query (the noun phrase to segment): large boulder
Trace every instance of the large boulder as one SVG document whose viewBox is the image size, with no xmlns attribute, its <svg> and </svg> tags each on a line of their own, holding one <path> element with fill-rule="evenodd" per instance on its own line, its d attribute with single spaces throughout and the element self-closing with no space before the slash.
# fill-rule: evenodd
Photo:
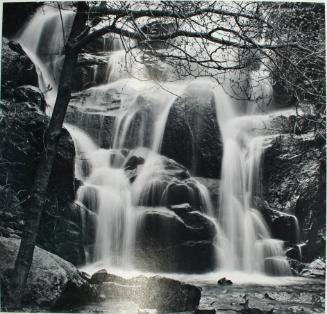
<svg viewBox="0 0 327 314">
<path fill-rule="evenodd" d="M 65 261 L 57 256 L 37 247 L 36 246 L 34 253 L 33 261 L 27 281 L 26 288 L 23 295 L 23 306 L 26 310 L 33 311 L 48 311 L 57 307 L 67 302 L 71 304 L 76 302 L 81 303 L 85 302 L 91 298 L 90 289 L 88 284 L 83 278 L 77 269 L 71 264 Z M 7 275 L 13 267 L 15 263 L 15 259 L 18 251 L 20 241 L 16 239 L 0 237 L 0 249 L 1 253 L 0 262 L 0 279 L 4 279 L 5 275 Z M 7 302 L 6 295 L 6 291 L 3 291 L 2 299 L 3 303 L 3 309 L 10 309 L 10 305 Z"/>
<path fill-rule="evenodd" d="M 216 234 L 216 229 L 214 223 L 202 214 L 185 205 L 183 209 L 179 206 L 178 208 L 172 208 L 177 212 L 163 208 L 139 208 L 140 211 L 136 236 L 136 263 L 142 268 L 155 271 L 199 273 L 214 269 L 217 264 L 214 245 Z"/>
<path fill-rule="evenodd" d="M 215 111 L 215 104 L 213 95 L 210 93 L 201 93 L 198 95 L 187 95 L 179 98 L 175 101 L 170 110 L 163 138 L 161 153 L 166 156 L 173 159 L 187 168 L 195 176 L 214 178 L 220 177 L 222 154 L 222 144 Z"/>
</svg>

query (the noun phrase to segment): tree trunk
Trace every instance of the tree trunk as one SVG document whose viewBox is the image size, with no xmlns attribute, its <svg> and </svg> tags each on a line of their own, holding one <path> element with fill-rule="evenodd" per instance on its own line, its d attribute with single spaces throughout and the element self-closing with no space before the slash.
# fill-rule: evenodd
<svg viewBox="0 0 327 314">
<path fill-rule="evenodd" d="M 48 128 L 46 132 L 45 144 L 45 148 L 40 158 L 31 192 L 29 203 L 25 211 L 24 227 L 21 241 L 13 272 L 9 277 L 8 288 L 8 295 L 10 304 L 15 304 L 16 309 L 20 307 L 22 298 L 28 275 L 33 259 L 33 255 L 41 217 L 46 198 L 49 180 L 54 162 L 57 152 L 57 148 L 64 120 L 71 94 L 72 74 L 77 62 L 78 52 L 67 49 L 65 58 L 58 86 L 58 92 L 55 104 Z M 72 46 L 85 27 L 87 6 L 85 2 L 77 2 L 77 11 L 66 47 Z"/>
</svg>

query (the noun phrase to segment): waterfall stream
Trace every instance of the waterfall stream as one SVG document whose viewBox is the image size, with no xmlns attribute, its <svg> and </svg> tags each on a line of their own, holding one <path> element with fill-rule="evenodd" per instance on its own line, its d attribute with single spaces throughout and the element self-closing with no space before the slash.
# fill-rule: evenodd
<svg viewBox="0 0 327 314">
<path fill-rule="evenodd" d="M 45 5 L 40 7 L 29 22 L 17 36 L 16 40 L 22 47 L 35 66 L 37 71 L 39 87 L 44 94 L 47 102 L 51 108 L 54 104 L 57 92 L 57 87 L 64 59 L 63 50 L 71 29 L 74 17 L 74 13 L 69 10 L 62 10 L 60 15 L 58 9 Z"/>
<path fill-rule="evenodd" d="M 139 64 L 131 65 L 127 71 L 125 50 L 117 37 L 110 46 L 104 38 L 104 49 L 113 49 L 108 52 L 106 81 L 102 84 L 89 89 L 84 105 L 89 108 L 101 108 L 113 90 L 121 96 L 119 108 L 115 112 L 114 135 L 110 148 L 100 148 L 87 133 L 72 125 L 66 125 L 74 140 L 76 151 L 75 177 L 83 182 L 78 190 L 76 199 L 98 215 L 98 224 L 93 261 L 101 261 L 104 265 L 127 268 L 134 268 L 135 240 L 137 225 L 140 220 L 139 206 L 155 202 L 154 198 L 160 195 L 157 207 L 167 205 L 169 186 L 173 184 L 182 185 L 192 193 L 198 190 L 203 215 L 207 215 L 214 223 L 216 230 L 216 239 L 214 244 L 217 252 L 218 268 L 227 271 L 241 271 L 249 273 L 266 273 L 278 275 L 290 275 L 290 270 L 285 255 L 282 241 L 273 239 L 262 215 L 254 206 L 253 197 L 260 194 L 261 160 L 268 138 L 253 131 L 263 129 L 269 124 L 270 115 L 260 112 L 259 105 L 254 109 L 240 110 L 239 105 L 226 92 L 228 88 L 217 85 L 214 81 L 207 79 L 196 80 L 186 79 L 173 82 L 159 82 L 151 78 L 147 68 Z M 176 100 L 188 93 L 197 94 L 199 88 L 206 93 L 213 93 L 214 97 L 217 119 L 223 143 L 223 154 L 218 211 L 211 202 L 208 189 L 194 178 L 189 178 L 181 183 L 177 180 L 173 181 L 171 171 L 160 154 L 164 134 L 169 113 Z M 37 12 L 23 31 L 18 40 L 38 69 L 40 87 L 42 91 L 52 88 L 47 94 L 47 100 L 50 105 L 54 103 L 56 87 L 63 58 L 60 53 L 63 48 L 61 24 L 57 11 L 49 7 L 45 13 L 43 7 Z M 137 178 L 132 182 L 126 171 L 127 165 L 133 156 L 142 159 L 142 163 L 137 165 Z M 63 21 L 67 34 L 73 18 L 73 14 L 64 12 Z M 99 68 L 95 65 L 92 81 L 97 82 Z M 135 75 L 142 78 L 147 80 L 136 80 Z M 270 88 L 264 87 L 268 94 Z"/>
</svg>

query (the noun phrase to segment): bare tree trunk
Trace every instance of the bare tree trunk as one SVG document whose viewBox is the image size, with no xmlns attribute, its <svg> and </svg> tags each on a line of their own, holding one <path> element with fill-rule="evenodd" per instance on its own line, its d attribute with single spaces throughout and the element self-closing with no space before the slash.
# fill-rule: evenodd
<svg viewBox="0 0 327 314">
<path fill-rule="evenodd" d="M 31 265 L 33 260 L 33 255 L 41 217 L 46 198 L 49 180 L 54 162 L 57 152 L 57 148 L 64 120 L 71 94 L 72 74 L 77 62 L 78 52 L 69 50 L 69 46 L 72 46 L 85 27 L 87 6 L 85 2 L 77 2 L 77 11 L 67 45 L 66 55 L 58 86 L 58 92 L 54 108 L 48 128 L 46 132 L 45 147 L 40 158 L 31 192 L 31 197 L 28 206 L 25 211 L 25 217 L 23 233 L 21 242 L 13 271 L 9 278 L 8 286 L 8 292 L 9 302 L 14 303 L 16 307 L 20 307 L 22 297 Z"/>
</svg>

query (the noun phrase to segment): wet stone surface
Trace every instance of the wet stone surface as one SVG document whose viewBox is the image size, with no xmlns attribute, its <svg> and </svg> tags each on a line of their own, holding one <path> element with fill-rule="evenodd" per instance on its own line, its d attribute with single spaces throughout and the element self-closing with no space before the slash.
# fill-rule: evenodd
<svg viewBox="0 0 327 314">
<path fill-rule="evenodd" d="M 304 284 L 297 283 L 293 284 L 279 286 L 239 284 L 234 284 L 226 286 L 221 286 L 214 284 L 206 284 L 202 285 L 202 294 L 199 309 L 204 310 L 195 313 L 206 313 L 205 309 L 212 314 L 214 309 L 217 314 L 252 313 L 261 314 L 259 313 L 288 314 L 299 313 L 303 314 L 320 313 L 324 313 L 325 296 L 324 295 L 324 284 L 323 280 L 314 280 Z M 161 313 L 154 310 L 148 310 L 140 309 L 136 303 L 126 300 L 112 299 L 108 299 L 103 302 L 90 304 L 80 307 L 64 311 L 67 312 L 86 312 L 97 313 L 120 314 Z M 193 312 L 179 312 L 177 313 L 193 314 Z"/>
</svg>

